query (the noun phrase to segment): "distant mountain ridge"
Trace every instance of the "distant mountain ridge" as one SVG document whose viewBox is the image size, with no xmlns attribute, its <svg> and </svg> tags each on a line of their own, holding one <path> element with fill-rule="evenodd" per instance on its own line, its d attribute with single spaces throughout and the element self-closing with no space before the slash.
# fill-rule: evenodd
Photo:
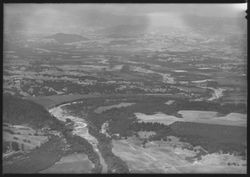
<svg viewBox="0 0 250 177">
<path fill-rule="evenodd" d="M 103 34 L 105 36 L 113 38 L 133 37 L 135 37 L 142 36 L 146 31 L 146 27 L 145 25 L 135 24 L 129 24 L 127 25 L 118 25 L 110 27 L 108 27 L 98 31 L 99 34 Z"/>
<path fill-rule="evenodd" d="M 53 39 L 60 43 L 68 43 L 81 41 L 86 40 L 88 40 L 88 38 L 86 38 L 80 35 L 76 34 L 70 34 L 60 33 L 56 33 L 56 34 L 49 36 L 45 37 L 48 38 Z"/>
</svg>

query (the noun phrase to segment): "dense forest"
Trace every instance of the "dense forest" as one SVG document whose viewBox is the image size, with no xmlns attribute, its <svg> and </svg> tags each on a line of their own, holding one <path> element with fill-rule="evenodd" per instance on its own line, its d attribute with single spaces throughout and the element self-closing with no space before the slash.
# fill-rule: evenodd
<svg viewBox="0 0 250 177">
<path fill-rule="evenodd" d="M 48 126 L 52 128 L 59 128 L 62 124 L 57 119 L 50 115 L 50 113 L 43 107 L 42 106 L 31 101 L 12 96 L 13 95 L 4 94 L 3 97 L 3 122 L 14 124 L 26 124 L 30 126 L 35 129 L 42 128 L 46 126 Z"/>
<path fill-rule="evenodd" d="M 100 133 L 95 129 L 91 127 L 89 129 L 89 133 L 96 137 L 99 143 L 98 142 L 98 147 L 108 166 L 108 172 L 111 173 L 128 173 L 129 171 L 127 164 L 118 157 L 113 154 L 112 151 L 112 143 L 111 139 Z"/>
</svg>

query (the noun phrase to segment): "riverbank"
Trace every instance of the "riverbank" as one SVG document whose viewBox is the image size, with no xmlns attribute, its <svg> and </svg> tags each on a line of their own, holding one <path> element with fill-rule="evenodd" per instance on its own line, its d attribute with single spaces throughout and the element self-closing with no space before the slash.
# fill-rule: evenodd
<svg viewBox="0 0 250 177">
<path fill-rule="evenodd" d="M 67 111 L 63 109 L 63 107 L 72 104 L 70 103 L 65 103 L 67 104 L 63 104 L 57 107 L 55 107 L 49 110 L 50 113 L 55 117 L 60 120 L 64 122 L 66 122 L 67 119 L 69 119 L 74 123 L 74 127 L 72 132 L 73 134 L 85 139 L 91 144 L 94 150 L 98 155 L 102 166 L 102 173 L 107 173 L 107 165 L 104 160 L 97 146 L 98 146 L 98 142 L 96 138 L 89 133 L 88 127 L 86 121 L 82 118 L 77 117 L 70 115 Z"/>
</svg>

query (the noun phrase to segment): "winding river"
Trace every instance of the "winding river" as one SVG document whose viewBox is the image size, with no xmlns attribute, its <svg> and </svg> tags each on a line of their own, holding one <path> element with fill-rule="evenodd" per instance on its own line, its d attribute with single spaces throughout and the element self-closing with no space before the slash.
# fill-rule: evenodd
<svg viewBox="0 0 250 177">
<path fill-rule="evenodd" d="M 90 134 L 88 129 L 87 122 L 82 118 L 76 117 L 71 115 L 65 110 L 62 108 L 68 105 L 75 104 L 79 103 L 77 102 L 72 102 L 74 103 L 69 103 L 63 104 L 53 108 L 49 109 L 49 112 L 55 117 L 60 120 L 65 122 L 67 118 L 73 121 L 74 122 L 74 126 L 73 133 L 74 134 L 86 139 L 93 147 L 94 151 L 95 150 L 99 157 L 101 165 L 102 165 L 102 173 L 107 173 L 107 165 L 104 160 L 97 146 L 98 144 L 98 142 L 96 138 Z"/>
</svg>

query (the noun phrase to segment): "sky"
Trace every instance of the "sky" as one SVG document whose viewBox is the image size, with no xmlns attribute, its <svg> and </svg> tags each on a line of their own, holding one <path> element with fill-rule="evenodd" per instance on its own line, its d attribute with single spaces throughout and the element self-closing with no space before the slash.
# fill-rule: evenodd
<svg viewBox="0 0 250 177">
<path fill-rule="evenodd" d="M 248 6 L 246 4 L 83 4 L 85 3 L 77 4 L 4 4 L 4 29 L 9 32 L 24 31 L 28 33 L 43 33 L 66 32 L 72 31 L 78 33 L 84 29 L 107 27 L 126 24 L 126 25 L 133 24 L 133 25 L 137 24 L 142 26 L 157 25 L 166 23 L 169 24 L 182 25 L 179 16 L 191 14 L 208 17 L 240 17 L 245 18 L 244 12 Z"/>
</svg>

